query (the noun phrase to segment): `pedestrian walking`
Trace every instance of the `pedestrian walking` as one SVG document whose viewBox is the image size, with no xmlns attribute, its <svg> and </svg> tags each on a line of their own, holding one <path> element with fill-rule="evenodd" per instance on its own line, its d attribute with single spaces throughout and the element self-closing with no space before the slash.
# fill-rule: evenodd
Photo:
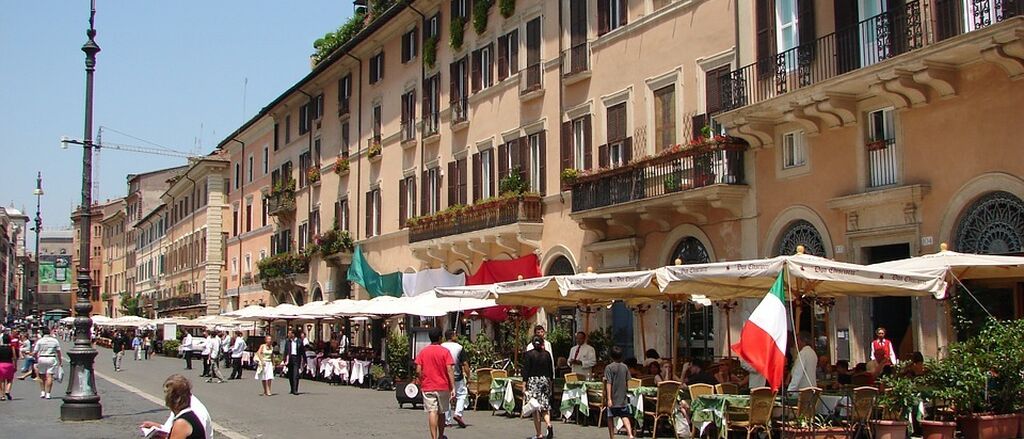
<svg viewBox="0 0 1024 439">
<path fill-rule="evenodd" d="M 127 348 L 129 342 L 126 336 L 119 330 L 115 332 L 115 334 L 111 341 L 111 345 L 113 353 L 113 365 L 116 372 L 120 372 L 121 369 L 124 352 Z"/>
<path fill-rule="evenodd" d="M 242 378 L 242 357 L 246 348 L 246 344 L 242 331 L 237 331 L 230 349 L 230 356 L 232 368 L 232 373 L 228 380 L 237 380 Z"/>
<path fill-rule="evenodd" d="M 191 334 L 186 332 L 181 341 L 180 345 L 179 345 L 184 357 L 186 366 L 185 369 L 188 370 L 192 370 L 192 348 L 193 338 Z"/>
<path fill-rule="evenodd" d="M 417 356 L 415 361 L 420 388 L 423 396 L 423 407 L 427 414 L 429 432 L 431 439 L 440 439 L 445 438 L 445 414 L 449 411 L 452 392 L 454 388 L 454 361 L 449 351 L 441 346 L 442 333 L 440 328 L 430 328 L 429 337 L 431 344 L 423 349 Z"/>
<path fill-rule="evenodd" d="M 523 355 L 524 363 L 522 373 L 525 389 L 523 414 L 532 413 L 536 434 L 535 439 L 553 438 L 553 429 L 550 419 L 550 403 L 554 371 L 552 365 L 551 354 L 545 348 L 545 340 L 539 335 L 535 335 L 531 344 L 532 348 Z M 546 437 L 542 427 L 546 425 Z"/>
<path fill-rule="evenodd" d="M 452 408 L 446 413 L 446 426 L 457 424 L 460 428 L 467 428 L 463 418 L 463 414 L 468 394 L 467 387 L 467 378 L 469 374 L 469 364 L 463 346 L 457 342 L 457 333 L 453 330 L 447 330 L 445 334 L 446 341 L 440 345 L 447 349 L 450 353 L 454 362 L 453 368 L 454 372 L 454 403 Z"/>
<path fill-rule="evenodd" d="M 264 343 L 260 345 L 255 354 L 255 358 L 257 363 L 256 379 L 261 381 L 263 389 L 263 396 L 272 396 L 271 387 L 274 376 L 274 366 L 272 361 L 272 357 L 274 350 L 273 338 L 268 334 L 264 339 Z"/>
<path fill-rule="evenodd" d="M 209 378 L 205 381 L 208 383 L 214 382 L 215 379 L 217 383 L 223 383 L 224 381 L 222 374 L 220 372 L 220 357 L 222 356 L 221 339 L 215 331 L 211 331 L 209 339 L 209 349 Z"/>
<path fill-rule="evenodd" d="M 142 349 L 143 343 L 141 338 L 139 334 L 135 334 L 132 340 L 132 348 L 134 352 L 134 361 L 138 361 L 142 359 Z"/>
<path fill-rule="evenodd" d="M 142 344 L 143 354 L 145 360 L 149 360 L 150 356 L 151 346 L 151 341 L 148 335 L 143 337 Z"/>
<path fill-rule="evenodd" d="M 42 337 L 37 342 L 34 351 L 36 367 L 40 380 L 40 398 L 50 399 L 54 377 L 62 366 L 62 355 L 60 347 L 60 342 L 55 338 L 51 336 L 48 328 L 41 328 Z"/>
<path fill-rule="evenodd" d="M 21 370 L 22 375 L 18 377 L 19 380 L 23 380 L 30 376 L 35 377 L 36 373 L 34 365 L 36 360 L 32 354 L 34 343 L 29 338 L 28 333 L 20 333 L 21 338 L 19 346 L 19 355 L 23 360 L 23 365 Z"/>
<path fill-rule="evenodd" d="M 203 371 L 200 377 L 210 377 L 210 364 L 209 364 L 211 340 L 212 337 L 209 330 L 205 330 L 205 337 L 198 340 L 202 343 L 198 349 L 203 363 Z"/>
<path fill-rule="evenodd" d="M 628 367 L 622 363 L 623 352 L 620 346 L 613 346 L 609 354 L 612 361 L 604 370 L 604 388 L 606 416 L 609 432 L 609 439 L 615 439 L 615 418 L 620 418 L 626 430 L 628 438 L 632 439 L 634 435 L 632 430 L 628 405 L 628 382 L 631 377 Z"/>
<path fill-rule="evenodd" d="M 305 347 L 300 336 L 295 333 L 294 330 L 288 330 L 288 338 L 284 344 L 284 364 L 287 369 L 287 374 L 289 378 L 290 390 L 290 394 L 295 395 L 299 395 L 299 382 L 301 378 L 301 372 L 305 358 Z"/>
<path fill-rule="evenodd" d="M 225 331 L 221 339 L 221 353 L 220 358 L 222 359 L 224 368 L 228 368 L 231 367 L 231 355 L 230 355 L 232 346 L 231 339 L 231 335 L 230 331 Z"/>
<path fill-rule="evenodd" d="M 12 345 L 5 343 L 0 344 L 0 401 L 12 399 L 10 392 L 16 369 L 15 362 L 16 355 Z"/>
</svg>

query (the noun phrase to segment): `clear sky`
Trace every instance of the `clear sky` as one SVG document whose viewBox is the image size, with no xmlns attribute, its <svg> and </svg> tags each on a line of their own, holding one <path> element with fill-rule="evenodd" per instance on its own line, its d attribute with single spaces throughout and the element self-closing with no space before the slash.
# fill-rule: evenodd
<svg viewBox="0 0 1024 439">
<path fill-rule="evenodd" d="M 309 72 L 313 41 L 338 27 L 352 12 L 352 0 L 184 0 L 170 1 L 98 0 L 96 22 L 99 52 L 95 79 L 94 130 L 104 127 L 103 142 L 153 147 L 149 142 L 177 150 L 206 153 L 253 115 Z M 17 207 L 34 218 L 36 171 L 42 171 L 45 195 L 42 200 L 43 229 L 70 225 L 70 212 L 81 200 L 82 149 L 60 149 L 60 136 L 82 139 L 84 128 L 84 53 L 79 49 L 86 41 L 90 0 L 36 0 L 32 1 L 4 1 L 0 18 L 0 155 L 0 205 Z M 126 175 L 183 164 L 185 159 L 108 150 L 103 152 L 93 178 L 99 178 L 99 190 L 93 198 L 100 201 L 126 195 Z"/>
</svg>

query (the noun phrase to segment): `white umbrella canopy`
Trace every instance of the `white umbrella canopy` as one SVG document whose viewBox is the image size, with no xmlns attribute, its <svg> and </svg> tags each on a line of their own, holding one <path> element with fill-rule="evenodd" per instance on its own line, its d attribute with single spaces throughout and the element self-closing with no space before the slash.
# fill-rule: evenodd
<svg viewBox="0 0 1024 439">
<path fill-rule="evenodd" d="M 457 312 L 491 307 L 497 305 L 494 299 L 483 299 L 463 297 L 443 297 L 439 296 L 434 292 L 427 292 L 413 297 L 400 298 L 408 308 L 406 314 L 410 314 L 422 316 L 443 316 L 451 312 Z"/>
<path fill-rule="evenodd" d="M 140 327 L 152 325 L 154 321 L 142 317 L 134 316 L 121 316 L 123 317 L 116 318 L 108 322 L 104 323 L 104 325 L 109 326 Z"/>
<path fill-rule="evenodd" d="M 788 271 L 789 290 L 808 296 L 827 297 L 861 296 L 868 297 L 897 296 L 932 296 L 938 299 L 945 298 L 946 282 L 936 275 L 850 264 L 803 254 L 766 259 L 687 265 L 668 266 L 657 269 L 658 284 L 665 294 L 681 294 L 704 295 L 710 300 L 725 300 L 739 298 L 762 298 L 785 267 Z"/>
<path fill-rule="evenodd" d="M 339 299 L 330 302 L 323 305 L 322 312 L 333 317 L 356 316 L 363 315 L 362 310 L 368 301 L 363 300 L 343 299 Z"/>
<path fill-rule="evenodd" d="M 556 307 L 581 304 L 594 305 L 606 305 L 616 300 L 621 300 L 632 303 L 665 299 L 665 294 L 659 290 L 653 282 L 655 275 L 654 270 L 616 273 L 587 273 L 564 276 L 550 276 L 503 282 L 488 285 L 436 288 L 434 291 L 437 297 L 452 297 L 482 299 L 494 298 L 497 305 Z"/>
<path fill-rule="evenodd" d="M 59 320 L 59 323 L 64 323 L 66 324 L 73 323 L 75 319 L 75 317 L 71 316 L 67 317 L 65 317 Z"/>
<path fill-rule="evenodd" d="M 365 301 L 361 309 L 360 314 L 369 315 L 392 315 L 405 314 L 407 308 L 404 304 L 398 297 L 386 296 L 381 296 Z"/>
<path fill-rule="evenodd" d="M 109 317 L 102 315 L 93 315 L 92 317 L 91 315 L 92 322 L 95 324 L 101 324 L 113 320 Z"/>
<path fill-rule="evenodd" d="M 908 271 L 927 274 L 937 274 L 941 276 L 951 276 L 959 280 L 986 279 L 1024 278 L 1024 257 L 961 253 L 949 250 L 944 242 L 937 253 L 870 265 L 874 268 Z"/>
<path fill-rule="evenodd" d="M 264 314 L 267 308 L 263 306 L 259 305 L 249 305 L 243 308 L 223 314 L 224 316 L 237 318 L 248 317 Z"/>
</svg>

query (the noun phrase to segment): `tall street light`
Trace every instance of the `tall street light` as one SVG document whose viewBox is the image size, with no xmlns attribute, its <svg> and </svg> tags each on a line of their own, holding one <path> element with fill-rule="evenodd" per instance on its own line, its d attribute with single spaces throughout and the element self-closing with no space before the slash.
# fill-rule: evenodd
<svg viewBox="0 0 1024 439">
<path fill-rule="evenodd" d="M 41 281 L 38 273 L 40 262 L 40 236 L 42 224 L 41 212 L 41 197 L 43 194 L 41 172 L 37 172 L 37 185 L 33 192 L 37 199 L 37 207 L 34 221 L 35 241 L 35 270 L 37 274 L 35 278 L 36 282 L 34 286 L 34 293 L 30 293 L 27 297 L 24 298 L 23 305 L 27 310 L 31 310 L 37 307 L 37 303 L 35 299 L 39 295 Z"/>
<path fill-rule="evenodd" d="M 92 167 L 93 79 L 97 54 L 101 50 L 95 41 L 96 31 L 94 27 L 95 11 L 95 0 L 91 0 L 89 27 L 87 31 L 88 41 L 80 48 L 85 54 L 86 87 L 82 187 L 82 203 L 79 211 L 80 225 L 80 261 L 77 278 L 78 286 L 77 298 L 75 306 L 76 316 L 74 321 L 75 333 L 74 345 L 68 352 L 71 364 L 70 378 L 68 382 L 67 392 L 61 407 L 61 420 L 68 421 L 96 420 L 102 418 L 102 407 L 96 389 L 94 371 L 94 361 L 97 354 L 91 343 L 90 334 L 92 323 L 90 316 L 92 308 L 89 298 L 91 291 L 90 271 L 92 183 Z"/>
</svg>

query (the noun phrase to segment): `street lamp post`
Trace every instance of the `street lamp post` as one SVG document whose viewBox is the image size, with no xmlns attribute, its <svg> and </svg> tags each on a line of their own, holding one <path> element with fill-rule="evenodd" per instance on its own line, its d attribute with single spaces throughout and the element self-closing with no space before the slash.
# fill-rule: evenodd
<svg viewBox="0 0 1024 439">
<path fill-rule="evenodd" d="M 102 406 L 96 389 L 93 365 L 97 352 L 92 345 L 90 335 L 92 320 L 90 316 L 92 306 L 89 297 L 91 292 L 90 263 L 91 235 L 92 173 L 93 76 L 95 71 L 96 57 L 101 48 L 95 42 L 96 31 L 94 27 L 95 11 L 95 0 L 91 1 L 89 28 L 87 32 L 88 41 L 80 48 L 85 54 L 86 87 L 82 187 L 82 205 L 79 212 L 80 224 L 80 263 L 77 276 L 78 286 L 77 298 L 75 306 L 76 316 L 74 321 L 75 333 L 74 345 L 68 353 L 71 364 L 70 378 L 61 409 L 61 420 L 68 421 L 96 420 L 102 418 Z"/>
<path fill-rule="evenodd" d="M 37 274 L 35 278 L 36 283 L 33 290 L 23 301 L 23 307 L 28 311 L 37 306 L 36 297 L 37 299 L 40 289 L 41 279 L 38 275 L 40 263 L 40 236 L 42 224 L 41 212 L 41 197 L 44 193 L 42 187 L 41 172 L 37 172 L 37 186 L 33 193 L 37 198 L 37 207 L 34 221 L 35 241 L 35 270 Z"/>
</svg>

